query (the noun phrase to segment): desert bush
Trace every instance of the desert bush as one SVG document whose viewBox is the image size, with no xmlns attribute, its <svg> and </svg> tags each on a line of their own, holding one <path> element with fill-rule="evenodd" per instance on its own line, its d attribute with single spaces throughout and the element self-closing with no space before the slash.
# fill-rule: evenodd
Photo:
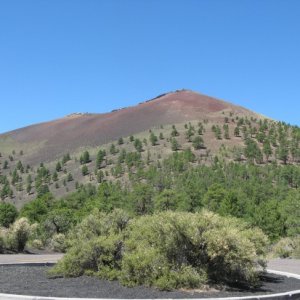
<svg viewBox="0 0 300 300">
<path fill-rule="evenodd" d="M 0 253 L 3 253 L 5 248 L 4 239 L 1 235 L 0 237 Z"/>
<path fill-rule="evenodd" d="M 66 236 L 64 234 L 60 233 L 56 234 L 54 234 L 50 240 L 49 247 L 52 250 L 56 252 L 65 252 L 67 247 Z"/>
<path fill-rule="evenodd" d="M 1 249 L 2 249 L 0 253 L 4 253 L 3 252 L 7 247 L 7 238 L 8 228 L 4 227 L 0 227 L 0 239 Z"/>
<path fill-rule="evenodd" d="M 293 252 L 292 257 L 296 259 L 300 259 L 300 240 L 298 237 L 296 244 L 296 246 Z"/>
<path fill-rule="evenodd" d="M 30 246 L 36 249 L 43 249 L 44 247 L 44 246 L 43 242 L 39 239 L 35 239 L 31 241 L 30 242 Z"/>
<path fill-rule="evenodd" d="M 89 215 L 70 232 L 70 245 L 72 246 L 79 241 L 87 242 L 92 239 L 101 236 L 108 236 L 112 234 L 117 234 L 125 229 L 130 219 L 129 215 L 124 211 L 120 209 L 116 209 L 109 213 L 104 213 L 100 211 L 96 209 Z"/>
<path fill-rule="evenodd" d="M 23 217 L 14 222 L 11 226 L 7 232 L 6 240 L 7 246 L 10 249 L 18 252 L 22 252 L 23 251 L 32 231 L 32 228 L 28 220 L 29 219 L 27 219 Z"/>
<path fill-rule="evenodd" d="M 108 279 L 118 279 L 123 284 L 129 286 L 141 285 L 154 286 L 164 290 L 170 290 L 176 288 L 193 288 L 200 287 L 209 281 L 220 283 L 242 283 L 254 286 L 258 280 L 258 274 L 257 267 L 264 255 L 267 242 L 266 236 L 258 229 L 253 230 L 245 223 L 237 219 L 222 217 L 207 211 L 196 213 L 162 212 L 157 214 L 138 217 L 129 221 L 128 215 L 120 210 L 107 214 L 96 211 L 75 228 L 70 237 L 70 248 L 65 256 L 51 271 L 51 275 L 78 276 L 85 274 L 95 275 Z"/>
<path fill-rule="evenodd" d="M 295 258 L 299 259 L 300 257 L 300 237 L 298 236 L 299 237 L 289 238 L 283 238 L 280 240 L 272 247 L 271 254 L 272 257 L 289 258 Z"/>
<path fill-rule="evenodd" d="M 267 240 L 264 234 L 258 230 L 252 233 L 245 224 L 235 219 L 221 217 L 206 211 L 197 214 L 167 212 L 134 220 L 128 229 L 128 238 L 125 242 L 125 250 L 122 264 L 123 272 L 122 283 L 128 283 L 152 285 L 167 289 L 171 287 L 162 285 L 163 278 L 172 276 L 173 284 L 172 288 L 187 287 L 195 287 L 195 281 L 198 286 L 204 283 L 207 278 L 212 281 L 229 283 L 237 281 L 254 285 L 258 279 L 256 269 L 259 256 L 263 255 Z M 150 273 L 145 280 L 141 282 L 141 268 L 146 270 Z M 182 270 L 189 270 L 186 274 L 186 280 L 182 281 Z M 145 251 L 150 255 L 142 255 Z M 155 260 L 149 259 L 152 255 Z"/>
</svg>

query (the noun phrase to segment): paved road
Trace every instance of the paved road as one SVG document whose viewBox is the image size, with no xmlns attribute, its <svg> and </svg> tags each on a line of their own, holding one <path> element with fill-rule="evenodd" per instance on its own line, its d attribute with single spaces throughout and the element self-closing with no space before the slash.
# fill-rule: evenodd
<svg viewBox="0 0 300 300">
<path fill-rule="evenodd" d="M 46 263 L 55 263 L 64 255 L 62 254 L 1 254 L 0 257 L 0 265 L 9 264 L 22 264 L 24 263 L 29 264 L 33 263 L 31 264 L 37 263 L 35 264 Z"/>
<path fill-rule="evenodd" d="M 285 272 L 292 273 L 300 275 L 300 259 L 274 259 L 269 261 L 268 266 L 267 268 L 273 270 Z"/>
<path fill-rule="evenodd" d="M 27 264 L 36 263 L 56 263 L 61 257 L 62 259 L 63 254 L 17 254 L 15 255 L 11 254 L 7 255 L 3 253 L 0 257 L 0 265 L 7 264 L 16 264 L 29 263 Z M 270 269 L 278 271 L 293 273 L 300 275 L 300 260 L 292 259 L 273 259 L 275 260 L 270 260 L 266 269 Z"/>
</svg>

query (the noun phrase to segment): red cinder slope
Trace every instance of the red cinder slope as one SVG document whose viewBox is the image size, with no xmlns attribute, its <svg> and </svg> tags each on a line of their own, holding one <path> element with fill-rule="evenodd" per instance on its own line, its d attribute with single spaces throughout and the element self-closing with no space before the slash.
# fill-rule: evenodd
<svg viewBox="0 0 300 300">
<path fill-rule="evenodd" d="M 43 147 L 31 154 L 31 162 L 50 161 L 58 157 L 67 152 L 71 152 L 75 150 L 79 147 L 100 145 L 116 139 L 122 136 L 123 137 L 143 131 L 160 124 L 173 124 L 186 121 L 206 119 L 218 119 L 222 118 L 221 112 L 225 110 L 238 114 L 258 116 L 257 115 L 241 107 L 207 96 L 186 90 L 184 90 L 165 94 L 158 97 L 135 106 L 126 108 L 103 114 L 76 114 L 60 119 L 23 128 L 0 135 L 0 137 L 8 137 L 20 143 L 39 143 L 44 142 Z"/>
</svg>

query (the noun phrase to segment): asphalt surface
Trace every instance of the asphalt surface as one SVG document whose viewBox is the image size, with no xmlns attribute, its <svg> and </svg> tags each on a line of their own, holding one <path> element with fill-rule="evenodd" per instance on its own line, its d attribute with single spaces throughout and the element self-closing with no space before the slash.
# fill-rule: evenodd
<svg viewBox="0 0 300 300">
<path fill-rule="evenodd" d="M 59 259 L 63 257 L 63 254 L 0 254 L 0 265 L 21 264 L 51 264 L 56 263 Z"/>
<path fill-rule="evenodd" d="M 268 262 L 268 267 L 266 268 L 278 271 L 289 272 L 287 273 L 292 273 L 300 275 L 300 259 L 273 259 Z"/>
</svg>

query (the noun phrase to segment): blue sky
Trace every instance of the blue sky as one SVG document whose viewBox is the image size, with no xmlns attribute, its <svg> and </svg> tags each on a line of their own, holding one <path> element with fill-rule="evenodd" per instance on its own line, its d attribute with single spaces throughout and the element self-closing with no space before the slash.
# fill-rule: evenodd
<svg viewBox="0 0 300 300">
<path fill-rule="evenodd" d="M 299 125 L 300 97 L 300 0 L 180 0 L 46 0 L 0 0 L 0 100 L 1 106 L 0 133 L 35 123 L 57 118 L 73 112 L 105 112 L 117 108 L 135 104 L 167 91 L 184 88 L 190 89 L 238 104 L 276 119 Z"/>
</svg>

